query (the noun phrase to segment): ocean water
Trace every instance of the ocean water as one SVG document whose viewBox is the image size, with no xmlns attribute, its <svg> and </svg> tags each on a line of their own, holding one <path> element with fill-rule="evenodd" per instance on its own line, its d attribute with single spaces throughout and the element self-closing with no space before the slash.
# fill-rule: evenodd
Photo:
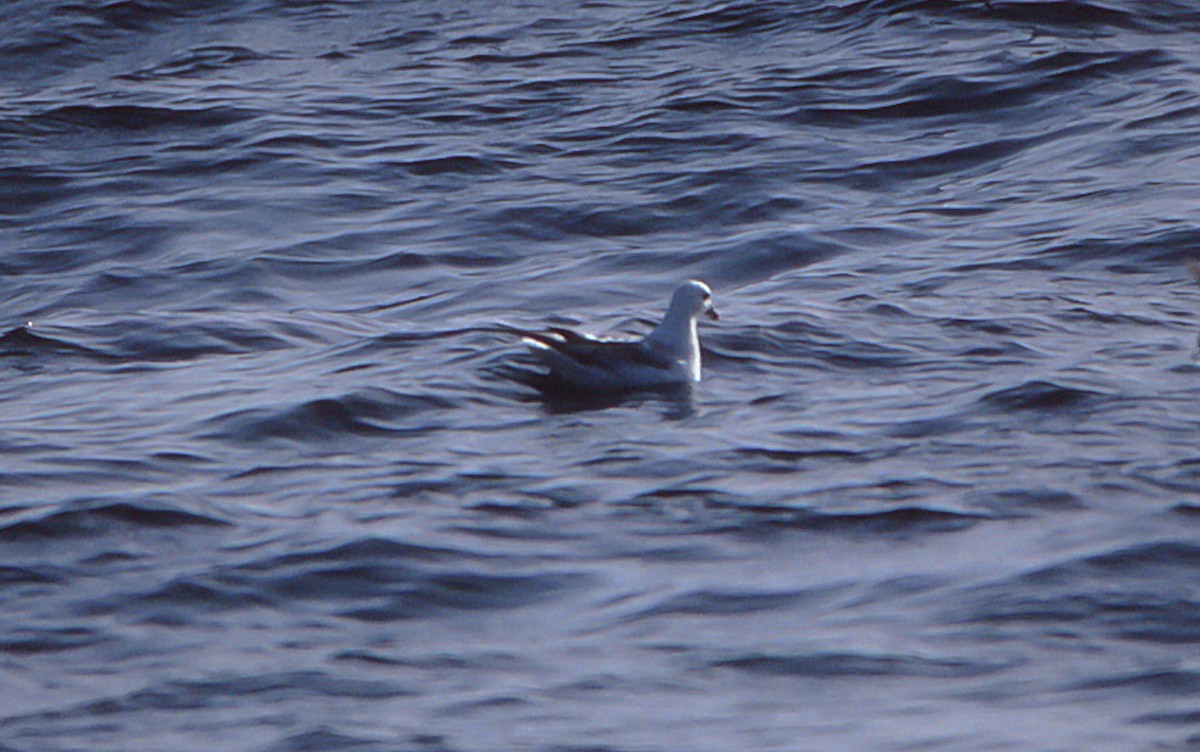
<svg viewBox="0 0 1200 752">
<path fill-rule="evenodd" d="M 0 6 L 0 748 L 3 752 L 225 750 L 641 752 L 755 750 L 1183 750 L 1200 748 L 1200 292 L 1183 262 L 1200 251 L 1200 6 L 1181 0 L 799 0 L 795 2 L 478 2 L 350 0 L 8 0 Z M 532 367 L 521 345 L 495 326 L 568 325 L 608 335 L 645 333 L 679 281 L 695 276 L 713 286 L 722 321 L 702 328 L 705 380 L 684 392 L 551 399 L 513 376 Z"/>
</svg>

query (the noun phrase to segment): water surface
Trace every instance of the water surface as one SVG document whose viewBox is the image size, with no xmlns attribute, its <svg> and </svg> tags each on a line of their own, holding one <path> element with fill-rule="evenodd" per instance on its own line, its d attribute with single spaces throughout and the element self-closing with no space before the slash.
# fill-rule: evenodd
<svg viewBox="0 0 1200 752">
<path fill-rule="evenodd" d="M 1200 12 L 1189 2 L 873 0 L 869 2 L 483 3 L 264 0 L 83 2 L 12 0 L 0 8 L 0 370 L 0 746 L 7 750 L 801 750 L 1188 749 L 1200 735 L 1200 590 L 1200 372 L 1195 364 L 1200 291 L 1181 265 L 1200 245 Z M 692 276 L 712 284 L 723 321 L 703 328 L 705 381 L 687 393 L 547 400 L 512 376 L 527 356 L 493 324 L 578 326 L 600 334 L 641 334 L 658 319 L 676 282 Z"/>
</svg>

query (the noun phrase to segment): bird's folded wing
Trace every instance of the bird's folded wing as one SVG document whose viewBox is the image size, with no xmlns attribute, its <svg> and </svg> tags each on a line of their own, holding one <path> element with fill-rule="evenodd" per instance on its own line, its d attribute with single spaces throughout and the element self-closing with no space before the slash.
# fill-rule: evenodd
<svg viewBox="0 0 1200 752">
<path fill-rule="evenodd" d="M 551 349 L 583 366 L 611 371 L 616 371 L 633 366 L 660 369 L 669 369 L 675 364 L 671 358 L 639 341 L 634 342 L 602 340 L 564 328 L 551 328 L 543 332 L 521 331 L 522 336 L 541 346 Z"/>
</svg>

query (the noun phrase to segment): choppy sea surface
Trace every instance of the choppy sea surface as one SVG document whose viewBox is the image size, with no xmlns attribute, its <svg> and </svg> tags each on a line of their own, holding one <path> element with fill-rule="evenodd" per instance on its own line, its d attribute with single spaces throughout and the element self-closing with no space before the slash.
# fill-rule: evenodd
<svg viewBox="0 0 1200 752">
<path fill-rule="evenodd" d="M 757 750 L 1183 750 L 1200 748 L 1200 292 L 1183 262 L 1200 251 L 1200 6 L 1185 0 L 847 0 L 780 2 L 478 2 L 350 0 L 6 0 L 0 8 L 0 747 L 4 752 L 242 750 L 635 752 Z M 655 323 L 676 283 L 692 276 L 712 285 L 723 321 L 703 328 L 705 379 L 691 391 L 551 399 L 515 377 L 529 357 L 496 323 L 637 335 Z"/>
</svg>

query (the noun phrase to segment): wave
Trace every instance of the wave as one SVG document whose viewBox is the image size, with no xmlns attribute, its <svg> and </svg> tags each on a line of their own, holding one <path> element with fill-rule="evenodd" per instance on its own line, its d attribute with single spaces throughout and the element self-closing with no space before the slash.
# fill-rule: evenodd
<svg viewBox="0 0 1200 752">
<path fill-rule="evenodd" d="M 1072 684 L 1066 689 L 1076 692 L 1126 692 L 1131 691 L 1137 694 L 1148 694 L 1156 697 L 1169 696 L 1193 696 L 1200 691 L 1200 672 L 1185 670 L 1145 670 L 1094 678 Z"/>
<path fill-rule="evenodd" d="M 0 166 L 0 217 L 18 217 L 34 211 L 42 206 L 56 202 L 77 193 L 71 186 L 71 180 L 62 172 L 46 167 L 30 167 Z M 0 270 L 11 274 L 16 270 L 10 270 L 4 261 L 0 259 Z"/>
<path fill-rule="evenodd" d="M 931 534 L 962 531 L 994 517 L 988 512 L 943 509 L 919 505 L 880 505 L 876 508 L 833 511 L 782 503 L 770 503 L 751 498 L 735 496 L 703 488 L 665 488 L 643 494 L 626 503 L 630 506 L 651 510 L 698 505 L 707 510 L 699 524 L 710 532 L 740 532 L 751 533 L 775 530 L 797 530 L 845 535 L 888 535 L 905 537 L 916 534 Z M 904 485 L 900 480 L 895 485 Z"/>
<path fill-rule="evenodd" d="M 680 616 L 734 617 L 765 612 L 792 610 L 799 607 L 818 605 L 825 602 L 837 592 L 838 588 L 820 588 L 822 589 L 774 592 L 699 590 L 672 596 L 659 603 L 652 605 L 626 617 L 621 621 L 632 621 L 662 617 Z"/>
<path fill-rule="evenodd" d="M 116 319 L 86 330 L 75 330 L 76 338 L 91 340 L 95 344 L 83 344 L 65 336 L 66 330 L 52 326 L 46 331 L 54 331 L 56 336 L 41 333 L 38 327 L 17 327 L 0 336 L 0 357 L 43 363 L 58 363 L 71 360 L 82 360 L 98 364 L 123 366 L 132 364 L 182 362 L 210 356 L 266 351 L 288 346 L 288 341 L 258 329 L 229 322 L 180 324 L 142 319 Z M 109 273 L 97 283 L 112 288 L 124 285 Z M 134 277 L 141 283 L 146 279 Z"/>
<path fill-rule="evenodd" d="M 16 566 L 0 565 L 0 585 L 9 586 L 57 584 L 65 582 L 69 579 L 65 573 L 55 571 L 50 567 L 41 566 L 37 567 Z"/>
<path fill-rule="evenodd" d="M 982 405 L 1007 412 L 1046 412 L 1069 411 L 1092 406 L 1100 402 L 1112 399 L 1110 395 L 1082 388 L 1066 386 L 1042 380 L 1032 380 L 1013 387 L 993 391 L 981 397 L 979 401 Z"/>
<path fill-rule="evenodd" d="M 431 394 L 406 394 L 379 388 L 369 388 L 339 397 L 324 398 L 273 408 L 252 408 L 228 413 L 206 421 L 208 437 L 239 443 L 257 443 L 265 440 L 280 439 L 297 442 L 325 442 L 342 437 L 383 437 L 405 433 L 429 434 L 444 426 L 437 420 L 414 420 L 455 406 L 450 400 Z"/>
<path fill-rule="evenodd" d="M 1184 259 L 1193 258 L 1200 245 L 1200 230 L 1192 228 L 1172 228 L 1150 232 L 1135 238 L 1096 237 L 1049 245 L 1037 253 L 1036 258 L 1046 260 L 1054 264 L 1055 268 L 1076 268 L 1102 264 L 1114 271 L 1143 272 L 1154 267 L 1179 267 Z"/>
<path fill-rule="evenodd" d="M 117 360 L 116 355 L 65 340 L 35 333 L 26 325 L 10 330 L 0 337 L 0 357 L 17 358 L 46 357 L 77 357 L 98 362 L 113 362 Z"/>
<path fill-rule="evenodd" d="M 1136 2 L 1102 2 L 1095 0 L 989 0 L 985 2 L 947 2 L 943 0 L 861 0 L 854 2 L 836 4 L 837 12 L 845 19 L 857 19 L 860 26 L 870 22 L 909 15 L 921 15 L 975 22 L 994 22 L 1034 31 L 1053 31 L 1059 34 L 1085 36 L 1112 29 L 1135 29 L 1143 31 L 1173 33 L 1180 30 L 1200 28 L 1200 15 L 1192 5 L 1176 0 L 1152 4 Z"/>
<path fill-rule="evenodd" d="M 878 678 L 894 677 L 949 678 L 955 679 L 972 678 L 997 673 L 1010 667 L 1008 663 L 990 663 L 964 658 L 935 658 L 917 655 L 895 654 L 877 654 L 845 652 L 791 654 L 755 653 L 720 659 L 711 663 L 714 667 L 732 669 L 757 675 L 797 678 L 871 677 Z"/>
<path fill-rule="evenodd" d="M 1200 575 L 1200 546 L 1179 542 L 1154 542 L 1076 558 L 1021 575 L 1010 580 L 973 589 L 959 597 L 959 605 L 950 609 L 963 622 L 1024 631 L 1034 625 L 1044 625 L 1069 636 L 1097 632 L 1133 641 L 1167 644 L 1190 644 L 1200 640 L 1200 603 L 1189 585 Z"/>
<path fill-rule="evenodd" d="M 39 114 L 33 121 L 36 126 L 57 131 L 74 128 L 110 132 L 132 132 L 162 129 L 187 128 L 220 128 L 244 121 L 255 116 L 253 112 L 226 106 L 192 107 L 128 104 L 97 105 L 93 104 L 71 104 L 51 108 Z"/>
<path fill-rule="evenodd" d="M 495 571 L 500 560 L 459 550 L 423 546 L 379 538 L 370 538 L 320 549 L 262 557 L 235 564 L 219 565 L 206 573 L 177 577 L 141 593 L 121 592 L 92 601 L 88 613 L 133 613 L 150 620 L 177 620 L 194 610 L 264 608 L 284 611 L 317 609 L 337 616 L 364 622 L 398 621 L 429 618 L 462 611 L 499 611 L 523 608 L 563 597 L 595 582 L 591 574 L 553 569 L 543 571 L 502 573 Z"/>
<path fill-rule="evenodd" d="M 138 529 L 169 529 L 198 527 L 223 527 L 230 524 L 227 520 L 211 515 L 171 506 L 129 501 L 85 500 L 64 505 L 52 512 L 0 524 L 0 540 L 13 541 L 27 541 L 33 539 L 51 539 L 104 536 L 123 530 Z"/>
<path fill-rule="evenodd" d="M 163 78 L 191 78 L 215 72 L 232 69 L 245 65 L 273 59 L 277 56 L 260 53 L 246 47 L 235 45 L 201 45 L 180 54 L 173 58 L 150 67 L 123 74 L 118 77 L 131 80 L 151 80 Z"/>
</svg>

